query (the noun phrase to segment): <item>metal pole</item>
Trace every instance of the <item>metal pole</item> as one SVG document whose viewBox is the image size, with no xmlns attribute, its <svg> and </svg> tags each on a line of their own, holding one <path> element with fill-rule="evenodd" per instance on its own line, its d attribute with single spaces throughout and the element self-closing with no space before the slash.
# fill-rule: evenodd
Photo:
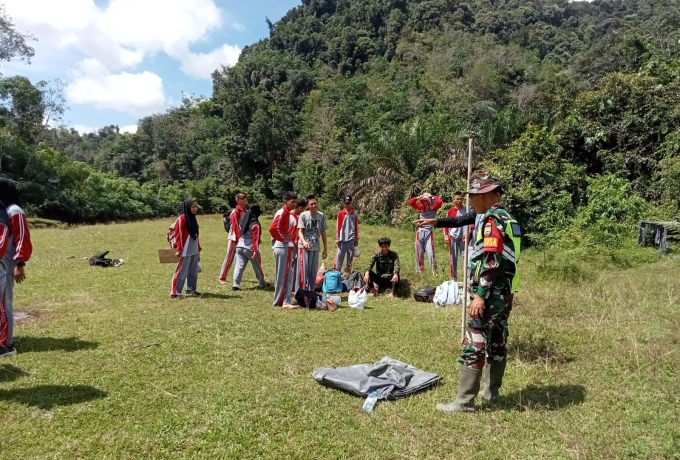
<svg viewBox="0 0 680 460">
<path fill-rule="evenodd" d="M 469 265 L 469 251 L 468 251 L 470 244 L 469 229 L 469 225 L 464 227 L 464 231 L 466 236 L 466 243 L 464 249 L 464 278 L 463 295 L 461 329 L 461 340 L 463 341 L 465 337 L 467 314 L 468 299 Z M 467 185 L 466 190 L 469 190 L 471 176 L 472 174 L 472 162 L 473 140 L 471 136 L 469 139 L 468 168 Z M 469 194 L 466 194 L 466 208 L 470 213 L 470 199 Z"/>
</svg>

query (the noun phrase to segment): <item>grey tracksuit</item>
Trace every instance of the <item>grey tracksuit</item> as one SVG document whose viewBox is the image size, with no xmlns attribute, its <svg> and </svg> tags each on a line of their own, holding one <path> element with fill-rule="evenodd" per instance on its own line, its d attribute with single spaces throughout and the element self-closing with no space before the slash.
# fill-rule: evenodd
<svg viewBox="0 0 680 460">
<path fill-rule="evenodd" d="M 198 263 L 200 259 L 199 246 L 198 241 L 188 235 L 183 248 L 182 255 L 173 276 L 171 286 L 171 296 L 181 295 L 186 282 L 186 291 L 191 292 L 196 291 L 198 274 Z"/>
<path fill-rule="evenodd" d="M 243 232 L 236 247 L 235 259 L 236 263 L 233 279 L 233 287 L 240 287 L 243 274 L 248 263 L 251 262 L 260 286 L 265 288 L 266 284 L 261 264 L 260 246 L 261 224 L 255 220 L 247 229 L 243 229 Z M 255 253 L 255 258 L 252 257 Z"/>
<path fill-rule="evenodd" d="M 13 308 L 14 271 L 19 261 L 27 262 L 32 254 L 32 245 L 26 216 L 22 209 L 16 204 L 10 204 L 6 210 L 10 222 L 3 222 L 8 226 L 0 237 L 0 246 L 6 246 L 5 256 L 0 260 L 0 291 L 2 297 L 0 307 L 0 345 L 9 346 L 14 345 L 13 332 L 14 321 Z"/>
<path fill-rule="evenodd" d="M 347 258 L 346 272 L 350 273 L 354 256 L 354 247 L 358 244 L 359 236 L 358 216 L 356 212 L 350 213 L 343 209 L 338 214 L 336 228 L 336 240 L 338 243 L 338 248 L 334 266 L 336 270 L 342 271 L 343 261 Z"/>
<path fill-rule="evenodd" d="M 274 249 L 275 264 L 276 268 L 275 277 L 275 292 L 273 305 L 280 306 L 290 304 L 293 284 L 294 283 L 293 256 L 294 248 L 290 246 L 282 247 L 275 246 Z"/>
<path fill-rule="evenodd" d="M 240 287 L 243 274 L 248 263 L 252 263 L 253 269 L 260 286 L 265 288 L 266 284 L 261 264 L 261 258 L 259 253 L 255 253 L 250 249 L 237 246 L 236 250 L 235 259 L 236 264 L 235 267 L 233 279 L 233 287 Z M 256 258 L 252 258 L 253 254 L 256 254 Z"/>
<path fill-rule="evenodd" d="M 282 306 L 290 303 L 291 299 L 291 292 L 294 284 L 293 269 L 293 257 L 295 249 L 294 244 L 296 228 L 296 220 L 294 216 L 283 207 L 276 214 L 270 228 L 270 232 L 276 239 L 274 246 L 275 270 L 275 292 L 273 306 Z M 283 242 L 287 238 L 290 242 Z"/>
</svg>

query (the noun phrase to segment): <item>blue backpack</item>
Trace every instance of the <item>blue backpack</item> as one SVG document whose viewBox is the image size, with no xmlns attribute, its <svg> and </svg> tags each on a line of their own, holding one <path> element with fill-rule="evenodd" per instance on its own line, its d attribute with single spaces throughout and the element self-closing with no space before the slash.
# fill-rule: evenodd
<svg viewBox="0 0 680 460">
<path fill-rule="evenodd" d="M 324 273 L 324 279 L 322 289 L 324 293 L 337 293 L 342 292 L 341 274 L 338 270 L 332 269 Z"/>
</svg>

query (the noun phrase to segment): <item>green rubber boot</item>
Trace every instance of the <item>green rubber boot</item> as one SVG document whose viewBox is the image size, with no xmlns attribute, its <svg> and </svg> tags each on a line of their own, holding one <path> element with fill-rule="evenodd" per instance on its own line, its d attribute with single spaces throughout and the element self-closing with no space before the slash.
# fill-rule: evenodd
<svg viewBox="0 0 680 460">
<path fill-rule="evenodd" d="M 499 391 L 501 386 L 506 366 L 506 361 L 492 361 L 485 365 L 484 374 L 484 388 L 478 395 L 492 404 L 498 402 L 500 395 Z"/>
<path fill-rule="evenodd" d="M 437 404 L 437 409 L 446 413 L 469 412 L 475 412 L 475 406 L 474 400 L 479 391 L 482 371 L 461 366 L 459 372 L 458 394 L 456 400 L 450 403 L 444 404 Z"/>
</svg>

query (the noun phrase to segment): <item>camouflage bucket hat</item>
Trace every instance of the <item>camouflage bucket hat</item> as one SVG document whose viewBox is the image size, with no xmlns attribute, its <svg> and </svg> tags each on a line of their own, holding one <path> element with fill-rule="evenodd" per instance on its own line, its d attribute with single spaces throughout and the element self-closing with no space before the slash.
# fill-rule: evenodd
<svg viewBox="0 0 680 460">
<path fill-rule="evenodd" d="M 472 194 L 482 194 L 490 192 L 500 187 L 502 187 L 502 183 L 497 179 L 493 178 L 490 174 L 483 172 L 474 174 L 471 178 L 470 183 L 470 189 L 465 193 Z"/>
</svg>

